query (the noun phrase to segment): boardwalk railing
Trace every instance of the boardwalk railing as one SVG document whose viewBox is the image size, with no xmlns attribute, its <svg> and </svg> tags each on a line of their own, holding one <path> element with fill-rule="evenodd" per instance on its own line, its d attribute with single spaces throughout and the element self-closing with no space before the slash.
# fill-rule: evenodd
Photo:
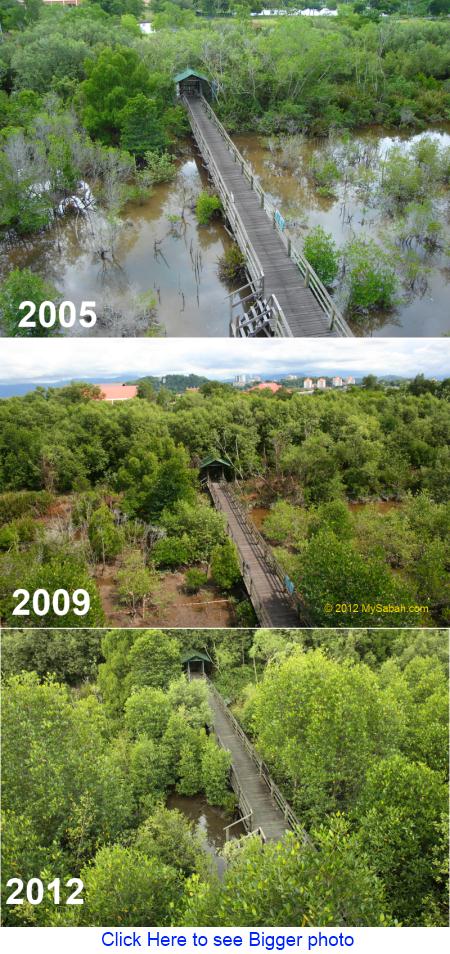
<svg viewBox="0 0 450 954">
<path fill-rule="evenodd" d="M 209 118 L 218 130 L 235 162 L 239 164 L 242 175 L 246 178 L 254 192 L 259 196 L 260 206 L 265 211 L 285 248 L 288 256 L 298 267 L 304 279 L 305 287 L 309 287 L 321 308 L 329 319 L 329 331 L 341 336 L 352 337 L 353 333 L 332 298 L 316 273 L 300 250 L 293 244 L 291 238 L 286 235 L 280 221 L 279 212 L 266 194 L 252 168 L 239 151 L 206 99 L 200 96 L 202 104 Z M 210 150 L 190 108 L 189 101 L 186 97 L 184 101 L 188 109 L 193 130 L 202 152 L 205 150 L 208 158 L 208 165 L 211 161 L 211 173 L 217 188 L 228 192 Z M 230 193 L 228 193 L 228 207 L 224 206 L 234 232 L 233 220 L 230 214 Z M 262 272 L 262 286 L 264 289 L 264 273 Z M 238 238 L 242 252 L 246 253 Z M 283 336 L 282 330 L 278 333 Z"/>
<path fill-rule="evenodd" d="M 250 302 L 255 300 L 255 287 L 253 281 L 230 293 L 229 297 L 230 303 L 230 332 L 233 337 L 239 337 L 239 328 L 243 329 L 247 326 L 252 324 L 253 319 L 248 314 L 243 320 L 241 316 L 243 307 L 246 301 Z M 266 305 L 270 311 L 271 317 L 270 322 L 272 335 L 276 337 L 294 337 L 293 333 L 287 322 L 286 318 L 275 294 L 271 294 L 266 300 Z M 250 287 L 251 292 L 243 296 L 243 292 L 247 292 Z"/>
<path fill-rule="evenodd" d="M 272 621 L 258 597 L 253 586 L 253 580 L 248 567 L 241 554 L 239 548 L 238 543 L 233 532 L 233 528 L 228 521 L 227 526 L 228 532 L 231 538 L 236 545 L 241 573 L 246 589 L 249 595 L 256 614 L 260 623 L 266 627 L 271 629 Z M 213 484 L 208 477 L 206 484 L 216 508 L 222 513 L 221 504 Z"/>
<path fill-rule="evenodd" d="M 237 520 L 246 531 L 263 557 L 269 569 L 280 585 L 279 589 L 295 611 L 299 614 L 299 621 L 307 625 L 312 625 L 307 610 L 298 594 L 290 592 L 286 584 L 286 573 L 276 559 L 270 547 L 262 535 L 252 522 L 247 516 L 230 483 L 220 481 L 220 486 L 225 492 Z M 252 580 L 247 567 L 237 548 L 239 555 L 239 561 L 243 578 L 258 617 L 265 626 L 271 628 L 272 624 L 270 619 L 262 606 L 253 591 Z M 206 484 L 217 509 L 221 510 L 221 505 L 213 484 L 208 477 Z M 228 531 L 237 547 L 237 543 L 234 537 L 232 527 L 228 523 Z"/>
<path fill-rule="evenodd" d="M 226 705 L 221 695 L 211 681 L 206 677 L 210 691 L 238 737 L 243 747 L 258 769 L 258 774 L 270 791 L 271 798 L 281 811 L 290 828 L 297 833 L 305 844 L 312 844 L 310 837 L 303 827 L 289 804 L 272 778 L 266 764 L 257 752 L 240 725 Z M 251 806 L 245 796 L 234 769 L 230 774 L 234 774 L 242 800 L 240 804 L 241 812 L 244 808 L 246 813 L 252 814 Z M 217 737 L 222 748 L 226 748 L 218 735 Z M 231 778 L 230 780 L 234 791 L 237 791 Z"/>
<path fill-rule="evenodd" d="M 248 270 L 254 284 L 257 294 L 262 297 L 264 293 L 264 271 L 249 238 L 241 218 L 237 210 L 231 193 L 227 188 L 210 149 L 190 107 L 189 99 L 185 97 L 184 101 L 189 113 L 191 126 L 200 149 L 207 162 L 209 170 L 219 194 L 226 216 L 229 221 L 238 245 L 246 258 Z"/>
</svg>

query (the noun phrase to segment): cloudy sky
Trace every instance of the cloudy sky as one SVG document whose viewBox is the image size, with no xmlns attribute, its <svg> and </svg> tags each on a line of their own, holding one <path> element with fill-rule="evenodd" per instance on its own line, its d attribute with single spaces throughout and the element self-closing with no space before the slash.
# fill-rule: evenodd
<svg viewBox="0 0 450 954">
<path fill-rule="evenodd" d="M 420 372 L 438 378 L 450 376 L 450 338 L 432 339 L 423 338 L 313 339 L 240 340 L 212 338 L 208 339 L 134 339 L 65 338 L 48 340 L 4 339 L 0 341 L 0 385 L 11 385 L 15 383 L 40 384 L 73 379 L 104 380 L 173 373 L 195 373 L 218 379 L 230 379 L 237 373 L 254 373 L 269 378 L 274 375 L 297 372 L 301 374 L 351 374 L 358 376 L 366 374 L 410 376 Z"/>
</svg>

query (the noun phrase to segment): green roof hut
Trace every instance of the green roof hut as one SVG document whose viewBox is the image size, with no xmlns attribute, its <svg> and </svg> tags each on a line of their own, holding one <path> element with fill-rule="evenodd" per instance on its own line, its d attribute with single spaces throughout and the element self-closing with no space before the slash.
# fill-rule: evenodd
<svg viewBox="0 0 450 954">
<path fill-rule="evenodd" d="M 212 93 L 212 85 L 206 76 L 194 70 L 187 68 L 174 77 L 174 82 L 176 86 L 176 90 L 177 98 L 188 97 L 197 97 L 203 95 L 207 100 L 211 99 Z"/>
<path fill-rule="evenodd" d="M 186 673 L 189 679 L 191 679 L 192 674 L 199 674 L 202 676 L 211 672 L 212 666 L 212 661 L 209 655 L 200 651 L 194 650 L 188 650 L 183 657 L 182 660 L 183 669 Z"/>
<path fill-rule="evenodd" d="M 217 456 L 209 455 L 202 460 L 199 465 L 200 475 L 202 483 L 206 481 L 207 478 L 215 482 L 230 479 L 231 475 L 231 464 L 228 462 Z"/>
</svg>

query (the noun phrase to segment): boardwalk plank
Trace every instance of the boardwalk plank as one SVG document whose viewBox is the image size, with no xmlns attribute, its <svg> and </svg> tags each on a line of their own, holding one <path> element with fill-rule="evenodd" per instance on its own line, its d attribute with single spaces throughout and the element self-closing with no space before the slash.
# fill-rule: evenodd
<svg viewBox="0 0 450 954">
<path fill-rule="evenodd" d="M 212 153 L 220 173 L 229 191 L 233 193 L 240 216 L 265 273 L 265 297 L 275 294 L 284 313 L 294 336 L 335 336 L 329 329 L 329 319 L 323 311 L 309 288 L 305 287 L 303 278 L 297 266 L 288 258 L 287 253 L 278 235 L 260 204 L 259 197 L 251 188 L 250 184 L 229 152 L 224 140 L 208 116 L 199 99 L 190 99 L 189 106 Z M 282 273 L 283 281 L 278 279 Z"/>
<path fill-rule="evenodd" d="M 270 626 L 286 628 L 297 628 L 300 624 L 299 618 L 292 606 L 280 581 L 268 564 L 261 549 L 256 545 L 247 526 L 244 517 L 240 519 L 236 515 L 236 503 L 232 501 L 227 492 L 226 486 L 218 483 L 212 483 L 213 500 L 226 517 L 230 533 L 237 547 L 245 574 L 251 581 L 251 587 L 248 593 L 258 615 L 260 606 L 266 619 L 260 620 L 264 622 L 268 621 Z"/>
<path fill-rule="evenodd" d="M 234 733 L 229 721 L 214 693 L 210 692 L 208 701 L 213 714 L 214 728 L 224 747 L 230 751 L 234 770 L 247 799 L 253 811 L 252 824 L 253 829 L 262 828 L 267 841 L 279 841 L 289 828 L 279 807 L 272 801 L 270 792 L 265 783 L 260 778 L 257 767 L 246 751 L 239 737 Z"/>
</svg>

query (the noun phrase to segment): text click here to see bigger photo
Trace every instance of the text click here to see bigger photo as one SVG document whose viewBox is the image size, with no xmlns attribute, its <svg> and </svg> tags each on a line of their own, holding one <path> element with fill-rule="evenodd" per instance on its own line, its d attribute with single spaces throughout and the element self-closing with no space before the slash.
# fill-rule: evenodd
<svg viewBox="0 0 450 954">
<path fill-rule="evenodd" d="M 276 8 L 232 0 L 0 0 L 0 592 L 2 832 L 1 939 L 5 954 L 90 954 L 121 949 L 321 952 L 331 947 L 369 954 L 448 950 L 450 531 L 450 323 L 448 206 L 450 175 L 450 0 L 284 1 Z"/>
</svg>

